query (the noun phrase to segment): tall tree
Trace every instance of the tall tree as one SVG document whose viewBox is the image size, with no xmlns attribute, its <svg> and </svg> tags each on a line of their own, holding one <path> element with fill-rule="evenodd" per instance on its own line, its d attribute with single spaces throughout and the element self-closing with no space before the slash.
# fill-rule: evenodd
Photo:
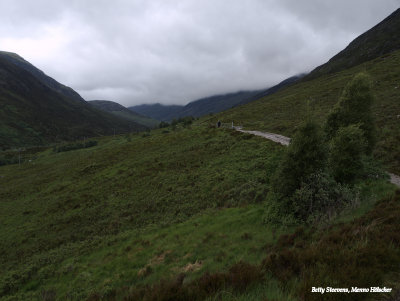
<svg viewBox="0 0 400 301">
<path fill-rule="evenodd" d="M 360 73 L 355 76 L 345 88 L 337 104 L 329 115 L 325 126 L 325 130 L 328 140 L 333 139 L 336 135 L 341 127 L 346 127 L 352 124 L 357 124 L 363 132 L 366 142 L 367 142 L 366 153 L 370 154 L 374 148 L 375 142 L 375 131 L 374 120 L 371 108 L 374 98 L 371 89 L 371 81 L 368 75 L 364 73 Z"/>
</svg>

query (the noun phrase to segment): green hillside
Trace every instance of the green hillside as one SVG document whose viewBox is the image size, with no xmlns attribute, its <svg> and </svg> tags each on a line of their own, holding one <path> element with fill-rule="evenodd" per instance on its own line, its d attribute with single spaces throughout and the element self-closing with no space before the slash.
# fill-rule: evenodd
<svg viewBox="0 0 400 301">
<path fill-rule="evenodd" d="M 300 82 L 274 94 L 240 107 L 217 114 L 208 120 L 214 122 L 218 120 L 242 125 L 247 129 L 255 129 L 292 136 L 309 111 L 320 123 L 324 122 L 327 115 L 336 103 L 345 85 L 353 76 L 361 71 L 365 71 L 373 78 L 373 90 L 376 99 L 373 108 L 378 131 L 378 143 L 375 154 L 377 158 L 382 159 L 391 171 L 400 174 L 400 64 L 400 51 L 397 51 L 347 70 L 332 74 L 324 75 L 313 80 Z"/>
<path fill-rule="evenodd" d="M 47 77 L 44 73 L 30 65 L 40 75 L 45 77 L 45 81 L 35 73 L 27 69 L 26 64 L 22 67 L 14 62 L 16 55 L 12 55 L 11 59 L 3 53 L 0 58 L 0 149 L 41 145 L 52 142 L 67 140 L 74 140 L 86 136 L 96 136 L 108 134 L 145 130 L 144 126 L 115 116 L 92 107 L 80 98 L 78 94 L 71 89 L 61 85 Z"/>
<path fill-rule="evenodd" d="M 117 103 L 111 101 L 101 100 L 92 100 L 87 102 L 100 110 L 111 113 L 114 115 L 133 122 L 143 125 L 149 128 L 154 128 L 159 126 L 159 121 L 139 114 Z"/>
<path fill-rule="evenodd" d="M 89 294 L 92 289 L 103 289 L 105 278 L 97 285 L 90 284 L 96 279 L 90 277 L 82 282 L 79 275 L 85 272 L 83 267 L 65 271 L 65 280 L 77 277 L 77 282 L 70 289 L 57 280 L 57 270 L 65 268 L 79 256 L 89 256 L 97 250 L 101 253 L 105 242 L 118 240 L 113 248 L 121 249 L 124 235 L 136 238 L 143 233 L 143 238 L 133 245 L 131 254 L 136 258 L 125 275 L 112 286 L 140 280 L 137 276 L 138 270 L 144 267 L 146 261 L 160 250 L 151 242 L 151 252 L 137 254 L 135 249 L 147 245 L 145 235 L 162 235 L 156 229 L 179 223 L 208 210 L 211 215 L 219 215 L 221 208 L 242 206 L 260 203 L 265 193 L 265 182 L 280 155 L 280 146 L 258 138 L 233 132 L 199 127 L 192 129 L 183 129 L 168 133 L 160 130 L 152 131 L 150 136 L 144 135 L 119 136 L 100 140 L 98 146 L 86 149 L 59 153 L 54 153 L 50 150 L 38 155 L 36 160 L 22 164 L 0 167 L 0 180 L 1 260 L 0 265 L 2 270 L 0 295 L 10 296 L 24 292 L 37 292 L 53 284 L 64 293 Z M 207 269 L 215 270 L 230 264 L 234 257 L 245 257 L 257 261 L 257 255 L 234 246 L 226 259 L 222 250 L 214 250 Z M 196 251 L 197 241 L 188 242 L 185 252 L 192 253 L 183 262 L 179 253 L 173 255 L 177 261 L 171 267 L 195 260 L 205 260 L 206 245 L 203 251 Z M 205 217 L 197 219 L 207 226 L 198 235 L 199 240 L 210 235 L 210 243 L 215 239 Z M 261 223 L 260 211 L 247 209 L 251 222 Z M 238 219 L 239 211 L 232 210 L 232 214 L 226 213 L 227 222 L 231 219 Z M 95 263 L 96 278 L 104 276 Z M 187 232 L 182 225 L 182 237 L 185 242 Z M 117 266 L 111 265 L 112 273 L 119 273 Z M 158 275 L 165 273 L 165 267 L 160 267 Z M 244 240 L 247 249 L 254 245 Z M 179 244 L 172 243 L 173 248 L 180 248 Z M 261 231 L 257 239 L 264 240 Z M 230 233 L 224 243 L 229 243 Z M 215 227 L 227 227 L 217 223 Z"/>
<path fill-rule="evenodd" d="M 314 69 L 310 74 L 305 77 L 305 80 L 316 78 L 322 75 L 336 72 L 351 68 L 360 64 L 390 53 L 400 49 L 400 39 L 399 35 L 400 29 L 400 9 L 398 9 L 378 24 L 352 41 L 346 48 L 333 57 L 326 63 Z"/>
<path fill-rule="evenodd" d="M 257 300 L 262 297 L 296 300 L 298 286 L 286 288 L 280 284 L 280 274 L 259 269 L 262 261 L 272 249 L 282 253 L 285 248 L 279 235 L 293 233 L 294 227 L 276 229 L 263 225 L 264 203 L 269 181 L 282 156 L 284 147 L 262 138 L 227 130 L 217 129 L 195 123 L 192 127 L 154 130 L 149 133 L 102 138 L 96 147 L 56 153 L 50 149 L 37 154 L 32 161 L 0 167 L 0 241 L 1 262 L 0 295 L 4 300 L 34 299 L 57 300 L 69 299 L 121 300 L 125 297 L 136 300 L 153 291 L 165 291 L 165 286 L 180 285 L 172 300 L 178 300 L 188 287 L 195 285 L 198 296 L 211 297 L 225 290 L 224 300 L 229 300 L 232 293 L 246 300 Z M 383 180 L 371 181 L 360 183 L 360 204 L 346 211 L 330 222 L 349 221 L 371 209 L 376 200 L 393 192 L 393 186 Z M 201 285 L 219 277 L 225 280 L 208 293 Z M 231 281 L 231 277 L 242 277 L 243 285 Z M 185 281 L 176 285 L 174 278 L 180 275 Z M 147 300 L 168 300 L 164 296 Z M 307 237 L 303 237 L 306 246 L 311 242 Z"/>
<path fill-rule="evenodd" d="M 56 144 L 51 148 L 43 147 L 0 151 L 0 222 L 0 300 L 143 300 L 147 301 L 314 300 L 398 300 L 400 295 L 400 275 L 398 270 L 400 259 L 400 190 L 388 181 L 388 177 L 374 158 L 384 161 L 385 168 L 400 175 L 400 51 L 394 51 L 335 73 L 327 72 L 317 78 L 301 81 L 258 100 L 216 115 L 203 117 L 190 123 L 180 120 L 164 128 L 138 133 L 104 136 L 99 134 L 113 134 L 113 129 L 125 131 L 126 121 L 60 94 L 26 70 L 0 57 L 0 143 L 25 146 L 47 142 L 57 134 L 57 140 L 78 138 L 73 142 Z M 322 125 L 347 85 L 346 91 L 354 91 L 356 101 L 375 98 L 372 109 L 376 124 L 378 141 L 372 157 L 368 157 L 363 132 L 356 123 L 342 125 L 328 145 L 314 119 Z M 231 129 L 214 127 L 217 120 L 251 129 L 283 134 L 294 138 L 288 147 Z M 386 287 L 393 290 L 388 293 L 312 293 L 312 287 L 358 288 Z M 332 170 L 341 159 L 341 154 L 350 165 L 359 167 L 353 178 L 334 177 Z M 345 95 L 341 109 L 353 100 L 353 95 Z M 361 71 L 372 76 L 372 89 L 365 74 L 353 79 Z M 81 138 L 83 134 L 97 135 L 96 139 Z M 332 154 L 335 148 L 343 151 Z M 359 111 L 352 110 L 352 117 Z"/>
</svg>

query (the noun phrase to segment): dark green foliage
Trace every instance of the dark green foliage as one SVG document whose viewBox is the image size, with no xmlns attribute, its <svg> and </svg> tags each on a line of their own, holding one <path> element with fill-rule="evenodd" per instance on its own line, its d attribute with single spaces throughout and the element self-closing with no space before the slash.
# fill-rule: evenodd
<svg viewBox="0 0 400 301">
<path fill-rule="evenodd" d="M 367 142 L 366 152 L 371 153 L 375 144 L 375 127 L 371 108 L 374 98 L 371 91 L 371 87 L 370 78 L 364 73 L 358 73 L 346 87 L 338 103 L 330 114 L 328 115 L 325 128 L 328 140 L 330 140 L 334 138 L 341 127 L 345 127 L 354 124 L 358 124 L 360 128 L 364 131 L 364 136 Z"/>
<path fill-rule="evenodd" d="M 279 168 L 271 184 L 271 186 L 274 192 L 283 197 L 290 197 L 296 190 L 300 188 L 301 183 L 312 174 L 320 170 L 323 170 L 326 162 L 326 150 L 322 133 L 319 126 L 313 120 L 307 120 L 300 128 L 293 138 L 287 150 Z"/>
<path fill-rule="evenodd" d="M 4 151 L 0 152 L 0 166 L 4 165 L 31 162 L 37 158 L 38 153 L 39 153 L 47 149 L 48 148 L 44 146 L 42 147 L 38 147 L 22 148 L 11 150 Z"/>
<path fill-rule="evenodd" d="M 331 141 L 329 165 L 335 180 L 344 183 L 350 183 L 363 174 L 363 156 L 367 147 L 367 143 L 364 137 L 364 132 L 360 129 L 358 125 L 349 125 L 348 127 L 340 127 L 336 135 Z"/>
<path fill-rule="evenodd" d="M 305 198 L 306 191 L 301 190 L 293 197 L 296 192 L 312 179 L 314 175 L 325 169 L 326 161 L 326 149 L 321 129 L 316 123 L 308 119 L 297 132 L 289 145 L 284 157 L 270 184 L 270 191 L 267 198 L 267 211 L 265 221 L 269 223 L 291 223 L 295 220 L 304 220 L 316 209 L 312 205 L 316 193 L 308 190 Z"/>
<path fill-rule="evenodd" d="M 190 116 L 186 116 L 188 117 L 182 117 L 177 119 L 173 119 L 171 123 L 171 126 L 177 126 L 179 124 L 183 125 L 185 127 L 189 125 L 194 121 L 194 117 Z"/>
<path fill-rule="evenodd" d="M 63 152 L 80 149 L 87 148 L 89 148 L 97 145 L 98 144 L 97 141 L 93 140 L 90 140 L 83 143 L 70 143 L 59 146 L 55 146 L 53 149 L 53 152 L 60 153 L 58 152 Z"/>
<path fill-rule="evenodd" d="M 125 138 L 127 142 L 131 142 L 132 140 L 131 136 L 129 133 L 125 135 Z"/>
<path fill-rule="evenodd" d="M 169 126 L 169 123 L 164 121 L 162 121 L 161 123 L 160 121 L 159 128 L 165 128 Z"/>
<path fill-rule="evenodd" d="M 279 194 L 273 193 L 268 195 L 267 211 L 265 215 L 264 222 L 274 225 L 286 225 L 302 223 L 312 224 L 323 220 L 328 222 L 339 213 L 347 205 L 358 201 L 358 190 L 336 182 L 327 172 L 317 171 L 302 181 L 299 188 L 295 190 L 293 194 L 287 197 L 279 198 Z"/>
<path fill-rule="evenodd" d="M 299 189 L 297 189 L 291 198 L 292 208 L 293 214 L 296 220 L 306 222 L 314 222 L 323 218 L 328 220 L 345 206 L 357 198 L 355 191 L 338 183 L 326 173 L 319 172 L 313 174 L 304 181 Z"/>
</svg>

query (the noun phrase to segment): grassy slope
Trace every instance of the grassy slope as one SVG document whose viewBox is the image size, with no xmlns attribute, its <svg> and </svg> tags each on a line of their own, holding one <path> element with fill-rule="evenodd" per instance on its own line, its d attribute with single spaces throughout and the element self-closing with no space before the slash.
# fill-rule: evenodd
<svg viewBox="0 0 400 301">
<path fill-rule="evenodd" d="M 41 154 L 36 160 L 20 165 L 8 165 L 0 168 L 0 219 L 1 223 L 0 244 L 2 279 L 1 294 L 13 294 L 32 281 L 38 283 L 30 285 L 36 290 L 45 282 L 41 275 L 57 276 L 57 269 L 52 264 L 47 271 L 41 271 L 50 261 L 58 263 L 66 258 L 75 256 L 80 248 L 93 253 L 92 244 L 96 245 L 105 237 L 112 237 L 122 232 L 134 229 L 143 229 L 152 225 L 168 225 L 185 221 L 191 216 L 210 208 L 261 202 L 266 192 L 265 184 L 280 155 L 280 146 L 259 138 L 234 132 L 198 127 L 183 129 L 168 133 L 153 131 L 150 136 L 133 135 L 129 137 L 104 138 L 97 147 L 55 154 L 50 151 Z M 196 259 L 195 255 L 186 260 Z"/>
<path fill-rule="evenodd" d="M 229 122 L 233 121 L 237 124 L 242 124 L 248 129 L 262 130 L 292 136 L 297 127 L 304 118 L 308 110 L 322 123 L 331 109 L 337 101 L 346 83 L 358 72 L 365 71 L 369 73 L 373 80 L 373 90 L 376 97 L 376 101 L 373 107 L 375 114 L 378 131 L 378 143 L 376 151 L 376 156 L 381 159 L 388 165 L 388 169 L 400 175 L 400 118 L 397 117 L 400 113 L 400 50 L 385 56 L 344 71 L 335 74 L 325 75 L 310 81 L 303 81 L 274 94 L 240 107 L 214 115 L 210 120 L 214 122 L 220 119 L 224 122 Z M 310 103 L 309 110 L 306 103 Z"/>
<path fill-rule="evenodd" d="M 194 125 L 191 129 L 179 129 L 175 132 L 152 131 L 150 136 L 142 135 L 120 136 L 102 139 L 97 147 L 55 154 L 49 150 L 40 154 L 34 162 L 0 167 L 0 229 L 1 279 L 0 296 L 7 298 L 31 299 L 55 296 L 62 299 L 69 297 L 73 298 L 125 296 L 139 285 L 150 284 L 186 271 L 185 283 L 189 283 L 207 272 L 227 271 L 229 267 L 238 262 L 260 263 L 266 254 L 265 245 L 275 243 L 282 230 L 276 233 L 262 225 L 263 203 L 269 178 L 281 156 L 282 147 L 264 139 L 226 130 L 218 130 Z M 245 300 L 256 300 L 262 297 L 292 300 L 290 289 L 285 293 L 274 279 L 258 283 L 247 292 L 241 293 L 225 291 L 218 294 L 227 301 L 232 293 Z M 341 220 L 349 221 L 369 210 L 376 199 L 393 190 L 389 184 L 371 183 L 364 188 L 363 199 L 367 199 L 358 210 L 341 216 Z"/>
</svg>

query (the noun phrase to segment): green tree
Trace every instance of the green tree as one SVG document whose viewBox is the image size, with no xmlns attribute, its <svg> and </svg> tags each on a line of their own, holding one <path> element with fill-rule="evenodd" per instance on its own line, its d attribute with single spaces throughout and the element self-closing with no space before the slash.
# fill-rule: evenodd
<svg viewBox="0 0 400 301">
<path fill-rule="evenodd" d="M 318 125 L 313 121 L 309 119 L 302 125 L 294 136 L 289 146 L 288 147 L 283 160 L 274 177 L 271 184 L 274 192 L 283 197 L 289 197 L 299 188 L 302 182 L 312 174 L 320 170 L 324 169 L 326 161 L 326 151 L 323 134 Z"/>
<path fill-rule="evenodd" d="M 346 127 L 352 124 L 358 124 L 360 129 L 362 130 L 368 146 L 365 149 L 366 153 L 370 154 L 374 148 L 375 142 L 375 129 L 373 116 L 371 108 L 374 98 L 371 89 L 371 82 L 369 76 L 364 73 L 358 73 L 345 88 L 337 104 L 329 115 L 325 126 L 325 130 L 328 140 L 333 139 L 336 135 L 341 127 Z"/>
<path fill-rule="evenodd" d="M 332 174 L 336 181 L 344 183 L 352 183 L 357 177 L 363 173 L 363 156 L 368 145 L 368 144 L 364 135 L 364 131 L 357 125 L 353 124 L 346 127 L 340 127 L 336 135 L 331 141 L 330 145 L 331 145 L 330 149 L 329 164 Z"/>
<path fill-rule="evenodd" d="M 298 189 L 302 187 L 303 183 L 307 181 L 313 174 L 318 173 L 325 169 L 326 165 L 326 154 L 325 139 L 319 126 L 309 118 L 299 129 L 293 138 L 285 153 L 284 157 L 279 166 L 270 183 L 270 190 L 267 199 L 267 204 L 265 222 L 274 224 L 279 223 L 291 223 L 299 218 L 297 212 L 299 208 L 310 207 L 306 204 L 299 204 L 299 199 L 293 197 Z"/>
</svg>

